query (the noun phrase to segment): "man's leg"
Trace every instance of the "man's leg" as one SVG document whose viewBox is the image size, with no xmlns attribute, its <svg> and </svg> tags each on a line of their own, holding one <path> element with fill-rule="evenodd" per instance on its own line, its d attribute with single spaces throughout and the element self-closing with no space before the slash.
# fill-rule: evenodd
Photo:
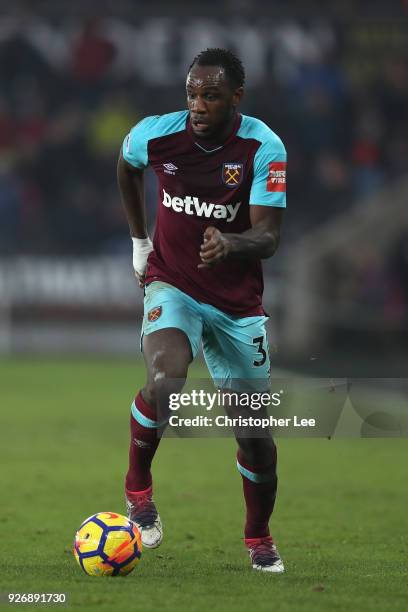
<svg viewBox="0 0 408 612">
<path fill-rule="evenodd" d="M 147 371 L 147 383 L 136 397 L 132 405 L 130 421 L 131 437 L 129 452 L 129 467 L 126 479 L 126 494 L 129 516 L 141 528 L 143 545 L 153 548 L 161 544 L 162 534 L 160 519 L 152 499 L 152 487 L 151 464 L 165 428 L 168 416 L 168 404 L 166 400 L 170 394 L 179 392 L 183 386 L 192 357 L 190 342 L 186 334 L 178 328 L 164 328 L 143 337 L 143 353 Z M 162 409 L 165 402 L 167 410 Z M 159 397 L 161 403 L 159 408 Z"/>
<path fill-rule="evenodd" d="M 250 555 L 252 565 L 254 569 L 276 573 L 284 572 L 284 566 L 269 531 L 269 522 L 274 508 L 278 482 L 276 469 L 277 463 L 277 452 L 275 444 L 268 430 L 257 427 L 234 427 L 234 433 L 238 444 L 237 459 L 237 466 L 242 478 L 243 491 L 246 508 L 246 516 L 244 530 L 244 542 Z M 252 409 L 238 406 L 228 406 L 227 413 L 232 418 L 239 416 L 245 419 L 254 415 Z M 268 416 L 266 410 L 263 408 L 256 412 L 256 417 L 262 419 Z"/>
<path fill-rule="evenodd" d="M 277 573 L 284 572 L 284 566 L 269 531 L 269 521 L 273 511 L 276 497 L 277 485 L 277 475 L 276 471 L 277 457 L 276 447 L 270 435 L 265 436 L 265 429 L 260 437 L 236 437 L 239 446 L 237 454 L 237 466 L 242 478 L 244 496 L 246 507 L 246 518 L 244 532 L 244 541 L 250 555 L 253 569 Z"/>
<path fill-rule="evenodd" d="M 277 458 L 276 447 L 269 432 L 264 429 L 233 428 L 238 444 L 237 465 L 242 477 L 244 497 L 246 506 L 246 518 L 244 532 L 244 540 L 250 554 L 253 568 L 276 573 L 284 571 L 284 567 L 269 532 L 269 521 L 274 508 L 277 488 L 276 464 Z M 234 390 L 243 392 L 247 395 L 254 391 L 261 392 L 269 389 L 270 365 L 268 345 L 265 327 L 266 317 L 260 316 L 239 319 L 233 318 L 219 311 L 214 314 L 214 308 L 208 315 L 210 319 L 207 332 L 203 338 L 204 354 L 212 377 L 216 384 L 227 391 Z M 225 405 L 229 417 L 267 417 L 265 409 L 254 411 L 245 407 Z"/>
<path fill-rule="evenodd" d="M 277 475 L 276 471 L 277 457 L 276 447 L 271 437 L 265 438 L 236 438 L 239 446 L 237 454 L 237 465 L 242 477 L 244 498 L 246 503 L 246 518 L 244 532 L 244 539 L 264 538 L 270 535 L 269 526 L 269 521 L 273 511 L 276 497 L 277 485 Z"/>
</svg>

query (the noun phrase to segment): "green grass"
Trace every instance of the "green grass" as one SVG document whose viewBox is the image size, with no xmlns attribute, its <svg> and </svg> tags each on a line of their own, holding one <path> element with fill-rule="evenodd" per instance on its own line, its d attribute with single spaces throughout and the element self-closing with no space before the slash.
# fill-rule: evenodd
<svg viewBox="0 0 408 612">
<path fill-rule="evenodd" d="M 165 527 L 165 539 L 160 549 L 145 552 L 137 569 L 127 578 L 106 579 L 85 577 L 70 552 L 75 531 L 84 518 L 100 510 L 123 511 L 123 477 L 127 465 L 129 404 L 133 394 L 143 382 L 143 367 L 124 361 L 23 361 L 0 361 L 1 427 L 0 431 L 1 491 L 1 557 L 0 592 L 67 592 L 70 608 L 85 610 L 166 610 L 257 610 L 290 611 L 343 610 L 406 610 L 408 593 L 407 569 L 408 539 L 406 529 L 408 447 L 405 439 L 325 440 L 279 439 L 279 496 L 271 527 L 288 571 L 283 576 L 265 575 L 251 570 L 242 541 L 243 504 L 240 478 L 235 467 L 235 445 L 232 439 L 165 439 L 154 467 L 155 495 Z"/>
</svg>

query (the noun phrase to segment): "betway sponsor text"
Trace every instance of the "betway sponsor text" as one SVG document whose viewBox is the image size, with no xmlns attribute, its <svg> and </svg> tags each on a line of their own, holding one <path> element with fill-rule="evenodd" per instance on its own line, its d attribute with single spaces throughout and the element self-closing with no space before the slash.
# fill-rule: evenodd
<svg viewBox="0 0 408 612">
<path fill-rule="evenodd" d="M 197 197 L 191 196 L 185 196 L 184 198 L 177 196 L 172 197 L 163 188 L 163 197 L 162 204 L 178 213 L 183 212 L 188 215 L 194 215 L 208 218 L 213 217 L 216 219 L 226 219 L 227 222 L 232 222 L 235 218 L 238 212 L 241 202 L 234 204 L 221 205 L 208 202 L 201 202 Z"/>
</svg>

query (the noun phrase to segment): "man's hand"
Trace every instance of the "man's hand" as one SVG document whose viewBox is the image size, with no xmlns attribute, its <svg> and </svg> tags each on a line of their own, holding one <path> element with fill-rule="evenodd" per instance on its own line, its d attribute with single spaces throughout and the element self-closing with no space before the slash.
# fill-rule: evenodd
<svg viewBox="0 0 408 612">
<path fill-rule="evenodd" d="M 135 276 L 138 281 L 139 286 L 140 288 L 144 288 L 145 284 L 145 273 L 141 274 L 135 272 Z"/>
<path fill-rule="evenodd" d="M 231 248 L 227 235 L 221 233 L 217 228 L 210 226 L 204 231 L 204 240 L 200 248 L 200 256 L 202 263 L 198 265 L 198 268 L 210 267 L 215 264 L 225 259 L 229 255 Z"/>
<path fill-rule="evenodd" d="M 145 274 L 147 265 L 147 261 L 149 253 L 153 250 L 153 246 L 151 241 L 149 237 L 141 239 L 137 238 L 132 238 L 133 246 L 133 266 L 136 277 L 139 283 L 139 287 L 143 288 L 145 283 Z"/>
</svg>

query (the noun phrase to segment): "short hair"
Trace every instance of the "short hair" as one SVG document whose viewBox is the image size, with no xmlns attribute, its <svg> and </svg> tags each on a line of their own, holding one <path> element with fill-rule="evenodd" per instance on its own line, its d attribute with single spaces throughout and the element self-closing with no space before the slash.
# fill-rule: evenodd
<svg viewBox="0 0 408 612">
<path fill-rule="evenodd" d="M 229 50 L 220 48 L 208 48 L 205 50 L 200 52 L 194 59 L 189 68 L 188 73 L 195 65 L 202 66 L 221 66 L 225 71 L 226 77 L 234 87 L 240 87 L 244 85 L 245 79 L 245 71 L 242 62 L 234 53 Z"/>
</svg>

